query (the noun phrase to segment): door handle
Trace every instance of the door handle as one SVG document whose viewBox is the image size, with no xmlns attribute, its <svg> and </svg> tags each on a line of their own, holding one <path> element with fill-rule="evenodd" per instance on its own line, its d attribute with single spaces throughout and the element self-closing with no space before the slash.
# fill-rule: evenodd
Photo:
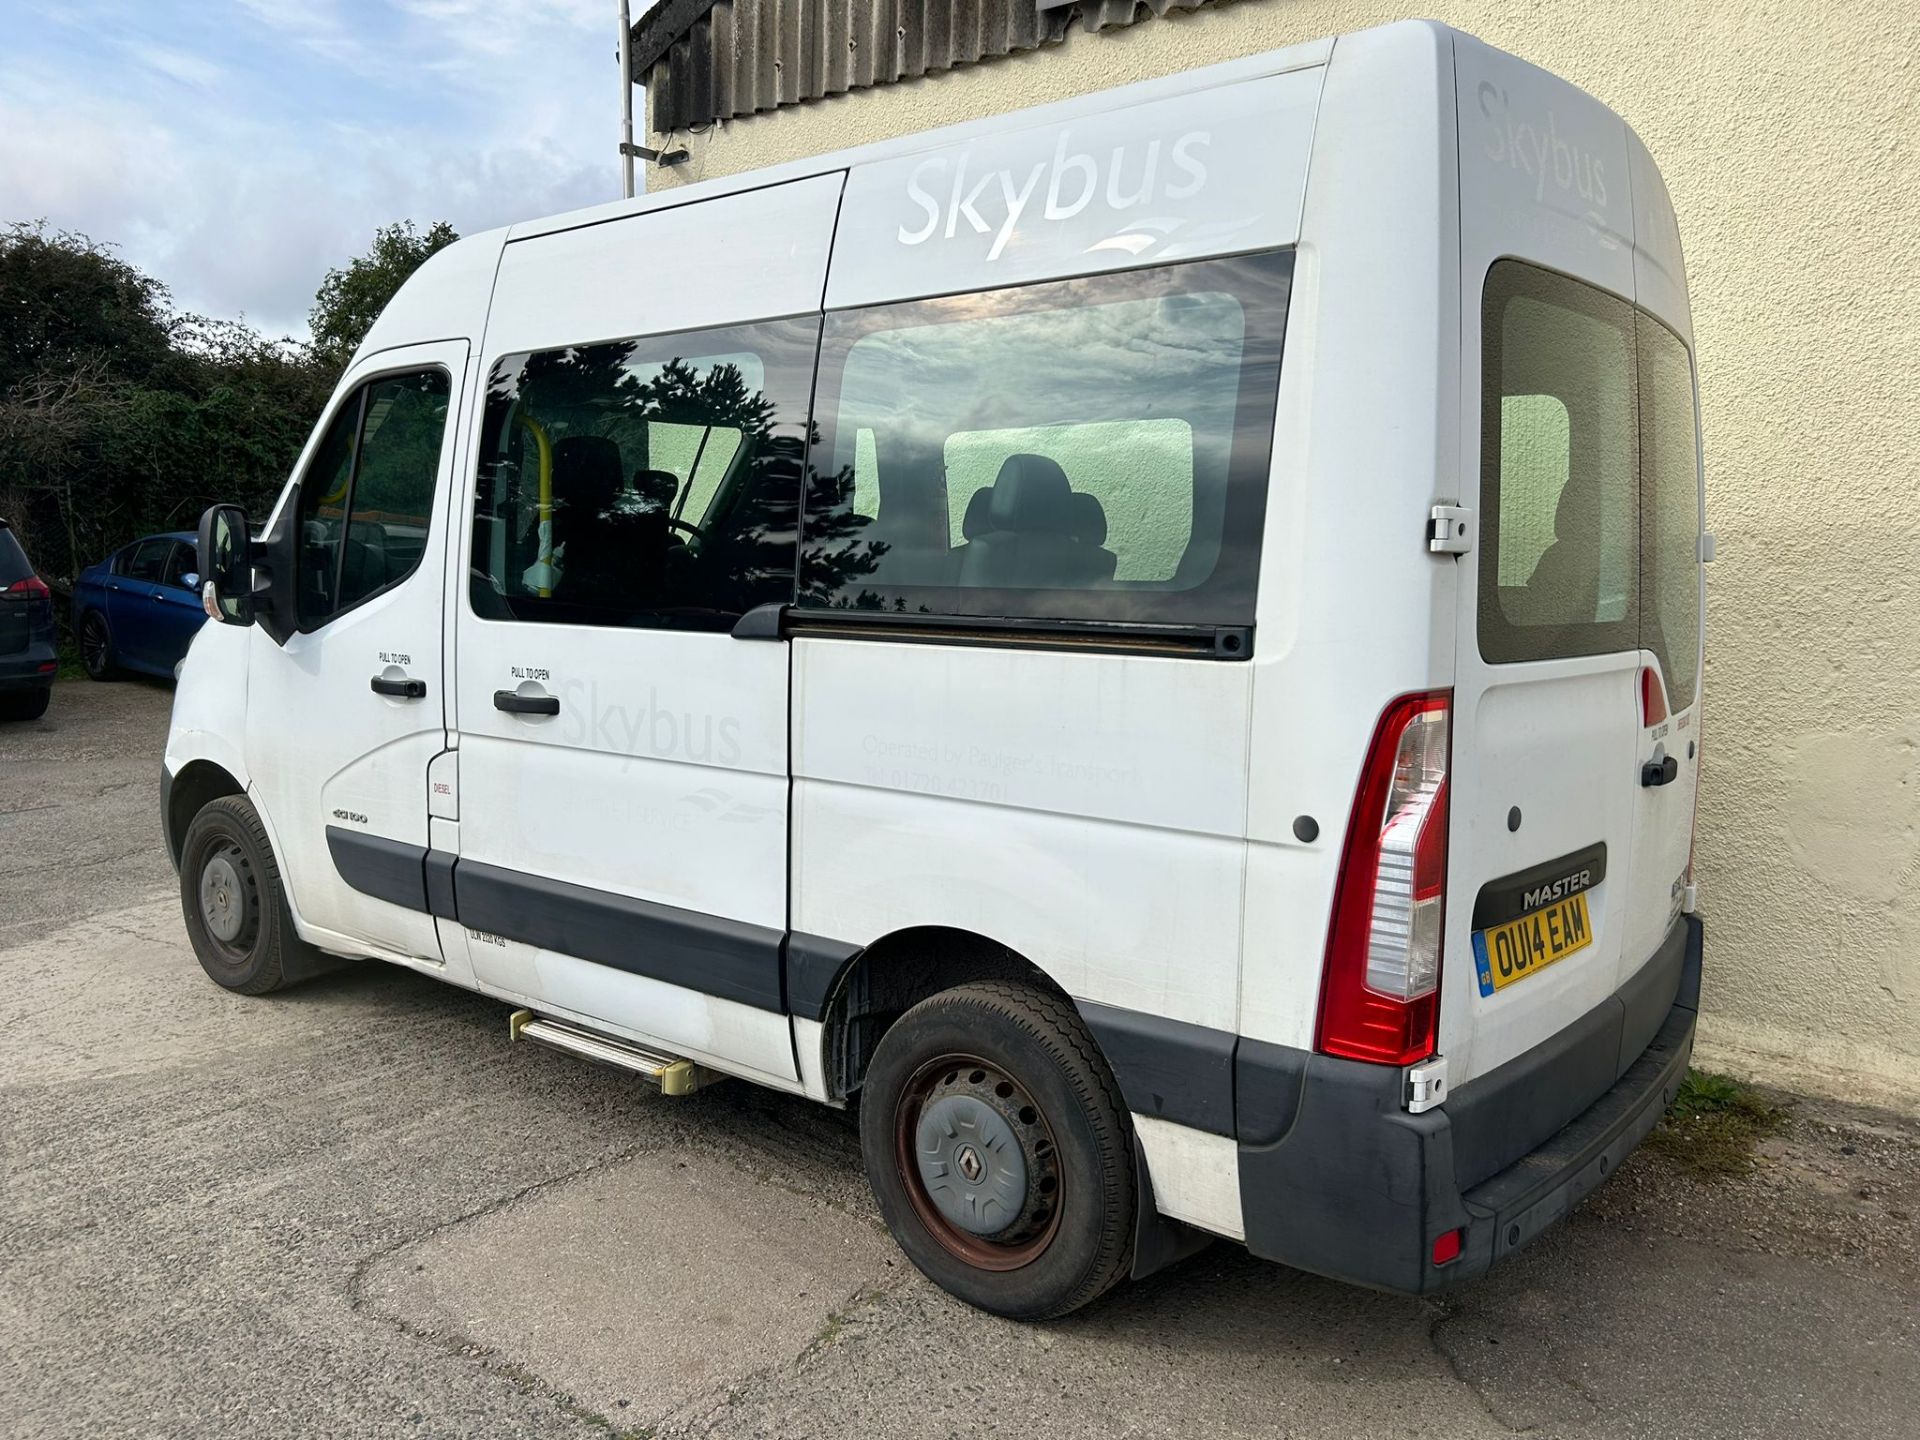
<svg viewBox="0 0 1920 1440">
<path fill-rule="evenodd" d="M 1658 760 L 1649 760 L 1643 766 L 1641 773 L 1641 783 L 1643 787 L 1663 786 L 1672 782 L 1677 778 L 1679 767 L 1676 758 L 1670 755 Z"/>
<path fill-rule="evenodd" d="M 427 693 L 426 682 L 418 679 L 390 679 L 380 676 L 376 676 L 371 679 L 370 686 L 374 693 L 389 697 L 405 699 L 424 699 Z"/>
<path fill-rule="evenodd" d="M 515 691 L 501 690 L 494 692 L 493 702 L 495 709 L 514 714 L 551 716 L 558 715 L 560 708 L 559 697 L 548 695 L 522 695 Z"/>
</svg>

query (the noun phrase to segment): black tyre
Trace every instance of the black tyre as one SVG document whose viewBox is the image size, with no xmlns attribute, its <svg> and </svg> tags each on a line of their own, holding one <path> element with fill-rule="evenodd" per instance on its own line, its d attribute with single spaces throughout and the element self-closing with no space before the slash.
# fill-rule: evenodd
<svg viewBox="0 0 1920 1440">
<path fill-rule="evenodd" d="M 1125 1106 L 1097 1046 L 1069 999 L 1036 987 L 994 982 L 964 986 L 935 995 L 907 1012 L 883 1035 L 868 1069 L 861 1098 L 861 1138 L 868 1176 L 884 1219 L 901 1247 L 920 1270 L 949 1293 L 981 1309 L 1019 1320 L 1062 1316 L 1097 1298 L 1121 1278 L 1130 1262 L 1135 1203 L 1131 1134 Z"/>
<path fill-rule="evenodd" d="M 42 686 L 29 690 L 0 693 L 0 720 L 21 721 L 37 719 L 44 715 L 50 703 L 51 686 Z"/>
<path fill-rule="evenodd" d="M 84 669 L 91 680 L 106 681 L 118 678 L 121 672 L 117 663 L 111 632 L 105 616 L 98 611 L 89 611 L 82 617 L 77 637 Z"/>
<path fill-rule="evenodd" d="M 180 877 L 183 912 L 192 946 L 206 973 L 222 987 L 252 996 L 283 988 L 291 979 L 327 968 L 311 947 L 297 937 L 270 845 L 253 805 L 242 795 L 215 798 L 200 810 L 189 826 L 182 847 Z"/>
</svg>

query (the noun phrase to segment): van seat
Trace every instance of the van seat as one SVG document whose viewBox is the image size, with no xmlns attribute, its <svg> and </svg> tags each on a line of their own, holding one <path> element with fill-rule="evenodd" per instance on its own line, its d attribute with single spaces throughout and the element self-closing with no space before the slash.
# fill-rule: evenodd
<svg viewBox="0 0 1920 1440">
<path fill-rule="evenodd" d="M 1038 454 L 1018 453 L 1006 457 L 993 484 L 972 496 L 963 521 L 965 544 L 960 551 L 959 582 L 969 586 L 1013 588 L 1076 588 L 1113 579 L 1118 558 L 1104 547 L 1108 523 L 1098 498 L 1074 490 L 1058 462 Z"/>
<path fill-rule="evenodd" d="M 632 609 L 644 604 L 643 591 L 657 582 L 663 555 L 637 555 L 636 538 L 625 521 L 642 519 L 620 515 L 617 508 L 625 485 L 623 460 L 618 445 L 608 436 L 580 435 L 561 439 L 553 446 L 553 493 L 563 506 L 556 518 L 555 541 L 564 544 L 557 595 L 571 602 Z"/>
</svg>

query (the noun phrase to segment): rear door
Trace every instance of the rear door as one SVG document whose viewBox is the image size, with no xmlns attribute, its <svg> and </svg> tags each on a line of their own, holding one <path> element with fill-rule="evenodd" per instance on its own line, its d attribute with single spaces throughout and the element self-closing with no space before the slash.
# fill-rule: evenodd
<svg viewBox="0 0 1920 1440">
<path fill-rule="evenodd" d="M 161 617 L 156 612 L 156 593 L 175 542 L 167 536 L 144 539 L 125 552 L 125 559 L 108 579 L 107 615 L 118 658 L 137 665 L 157 665 L 156 635 Z"/>
<path fill-rule="evenodd" d="M 1633 901 L 1627 919 L 1623 979 L 1657 947 L 1688 899 L 1699 769 L 1703 594 L 1700 554 L 1703 508 L 1694 369 L 1683 331 L 1642 311 L 1636 315 L 1640 457 L 1642 706 L 1635 813 Z"/>
<path fill-rule="evenodd" d="M 1455 1089 L 1559 1032 L 1604 1001 L 1648 958 L 1668 913 L 1667 897 L 1642 895 L 1634 858 L 1640 797 L 1642 625 L 1639 344 L 1626 129 L 1615 115 L 1555 77 L 1461 37 L 1455 41 L 1460 129 L 1463 498 L 1480 516 L 1477 549 L 1460 562 L 1451 839 L 1441 1044 Z"/>
<path fill-rule="evenodd" d="M 1480 1074 L 1573 1022 L 1617 988 L 1635 926 L 1631 883 L 1638 777 L 1640 647 L 1635 322 L 1631 305 L 1584 284 L 1519 261 L 1501 260 L 1485 277 L 1479 543 L 1475 556 L 1478 604 L 1463 607 L 1456 695 L 1454 838 L 1449 870 L 1449 955 L 1473 960 L 1449 967 L 1471 983 L 1455 1014 L 1472 1015 L 1471 1071 Z"/>
</svg>

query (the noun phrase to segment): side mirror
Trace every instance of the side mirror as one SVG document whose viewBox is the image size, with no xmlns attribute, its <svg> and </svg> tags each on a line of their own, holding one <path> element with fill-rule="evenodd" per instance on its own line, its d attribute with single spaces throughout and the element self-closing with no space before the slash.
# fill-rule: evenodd
<svg viewBox="0 0 1920 1440">
<path fill-rule="evenodd" d="M 203 512 L 197 536 L 197 561 L 203 605 L 209 617 L 227 624 L 248 625 L 254 622 L 252 555 L 247 518 L 240 506 L 216 505 Z"/>
</svg>

